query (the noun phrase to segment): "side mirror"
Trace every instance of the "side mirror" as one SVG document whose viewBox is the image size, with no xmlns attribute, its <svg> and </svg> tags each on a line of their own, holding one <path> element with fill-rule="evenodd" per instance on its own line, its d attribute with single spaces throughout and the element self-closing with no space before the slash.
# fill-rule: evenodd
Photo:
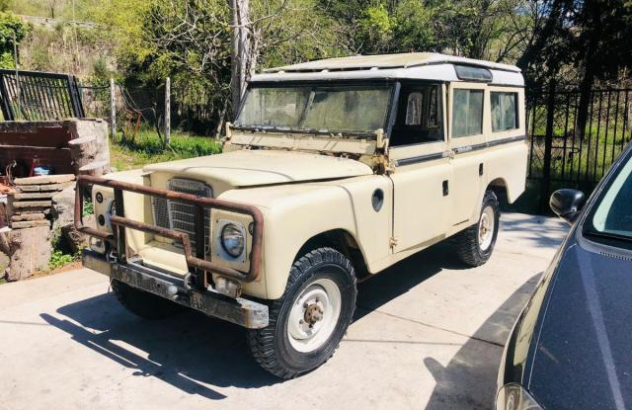
<svg viewBox="0 0 632 410">
<path fill-rule="evenodd" d="M 550 199 L 550 207 L 555 214 L 570 223 L 573 223 L 579 215 L 585 200 L 585 195 L 580 191 L 572 189 L 560 189 L 553 193 Z"/>
</svg>

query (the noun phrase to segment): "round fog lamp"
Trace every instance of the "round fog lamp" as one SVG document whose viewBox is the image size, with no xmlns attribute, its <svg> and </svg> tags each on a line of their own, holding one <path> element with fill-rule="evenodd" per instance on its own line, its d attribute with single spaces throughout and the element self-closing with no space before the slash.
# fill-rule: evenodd
<svg viewBox="0 0 632 410">
<path fill-rule="evenodd" d="M 245 246 L 245 240 L 244 235 L 242 231 L 239 227 L 231 223 L 227 223 L 223 228 L 221 234 L 221 243 L 223 248 L 230 256 L 234 257 L 238 257 L 243 253 Z"/>
</svg>

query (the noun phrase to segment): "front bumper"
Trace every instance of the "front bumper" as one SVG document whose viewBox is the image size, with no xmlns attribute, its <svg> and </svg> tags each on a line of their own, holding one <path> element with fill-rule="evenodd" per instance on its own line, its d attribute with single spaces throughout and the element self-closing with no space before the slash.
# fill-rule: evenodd
<svg viewBox="0 0 632 410">
<path fill-rule="evenodd" d="M 126 264 L 107 260 L 104 256 L 89 250 L 84 250 L 82 256 L 83 266 L 125 283 L 135 288 L 170 300 L 179 304 L 204 313 L 209 316 L 225 320 L 250 329 L 260 329 L 268 326 L 269 320 L 268 306 L 254 301 L 242 298 L 232 299 L 210 291 L 201 291 L 193 288 L 186 283 L 186 279 L 181 279 L 146 266 L 139 262 L 128 260 Z"/>
</svg>

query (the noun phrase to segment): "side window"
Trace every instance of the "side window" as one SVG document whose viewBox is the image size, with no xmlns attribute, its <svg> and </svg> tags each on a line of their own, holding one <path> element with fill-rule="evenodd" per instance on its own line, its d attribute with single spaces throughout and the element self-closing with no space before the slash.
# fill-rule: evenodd
<svg viewBox="0 0 632 410">
<path fill-rule="evenodd" d="M 462 137 L 482 134 L 483 106 L 483 98 L 484 94 L 483 90 L 478 90 L 456 89 L 454 91 L 452 119 L 452 137 Z"/>
<path fill-rule="evenodd" d="M 441 86 L 437 85 L 411 85 L 403 85 L 400 95 L 396 120 L 392 132 L 390 146 L 399 146 L 431 142 L 444 141 L 442 121 Z"/>
<path fill-rule="evenodd" d="M 406 113 L 405 126 L 420 126 L 422 123 L 422 117 L 423 95 L 421 92 L 413 92 L 408 95 L 408 100 Z"/>
<path fill-rule="evenodd" d="M 439 99 L 438 97 L 439 87 L 432 87 L 429 93 L 429 98 L 428 109 L 429 113 L 427 123 L 427 128 L 435 128 L 440 126 L 439 109 L 438 107 Z"/>
<path fill-rule="evenodd" d="M 494 132 L 510 130 L 518 128 L 517 101 L 517 93 L 499 92 L 491 92 L 491 105 L 492 131 Z"/>
</svg>

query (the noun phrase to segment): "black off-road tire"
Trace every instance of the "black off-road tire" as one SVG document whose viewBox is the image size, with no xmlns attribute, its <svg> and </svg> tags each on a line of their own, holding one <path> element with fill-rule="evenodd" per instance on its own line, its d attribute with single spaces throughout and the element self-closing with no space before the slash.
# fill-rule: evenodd
<svg viewBox="0 0 632 410">
<path fill-rule="evenodd" d="M 500 210 L 498 198 L 493 191 L 487 190 L 483 199 L 481 210 L 477 223 L 456 235 L 455 239 L 458 258 L 466 265 L 472 267 L 477 267 L 486 263 L 492 255 L 498 235 L 500 224 Z M 490 246 L 486 249 L 481 249 L 479 242 L 480 219 L 484 211 L 489 206 L 494 212 L 494 228 L 492 241 Z"/>
<path fill-rule="evenodd" d="M 248 330 L 248 343 L 254 359 L 266 370 L 279 378 L 290 379 L 310 371 L 322 365 L 333 355 L 352 320 L 356 305 L 357 292 L 355 271 L 349 260 L 339 252 L 331 248 L 323 247 L 309 252 L 300 258 L 293 264 L 283 297 L 269 304 L 269 326 L 263 329 Z M 318 279 L 330 279 L 335 283 L 340 291 L 341 307 L 339 318 L 332 333 L 322 346 L 311 352 L 305 353 L 295 350 L 290 342 L 288 334 L 288 322 L 292 305 L 305 289 Z"/>
<path fill-rule="evenodd" d="M 125 308 L 132 313 L 144 319 L 151 320 L 158 320 L 167 318 L 183 312 L 186 308 L 168 300 L 157 296 L 132 287 L 125 283 L 115 280 L 111 280 L 111 287 L 117 299 L 121 304 Z"/>
</svg>

